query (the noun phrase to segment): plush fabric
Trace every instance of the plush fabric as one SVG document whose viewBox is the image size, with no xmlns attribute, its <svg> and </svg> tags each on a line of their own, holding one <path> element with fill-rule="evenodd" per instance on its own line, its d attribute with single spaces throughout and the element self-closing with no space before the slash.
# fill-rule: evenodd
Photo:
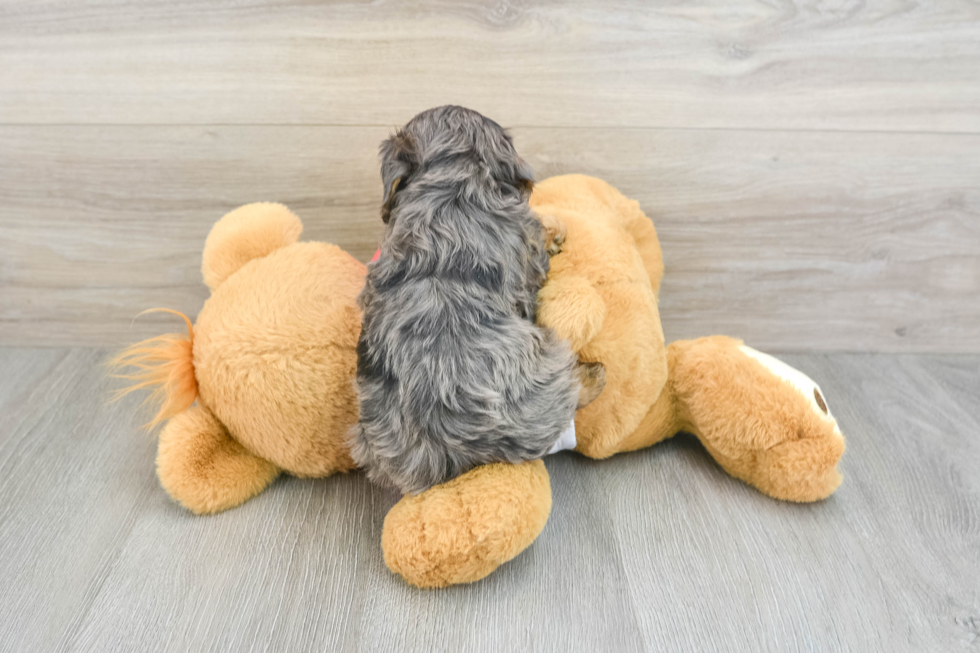
<svg viewBox="0 0 980 653">
<path fill-rule="evenodd" d="M 668 370 L 657 297 L 651 278 L 651 269 L 659 281 L 663 263 L 652 223 L 628 200 L 603 181 L 583 176 L 575 175 L 548 179 L 537 185 L 530 201 L 535 210 L 559 220 L 567 229 L 561 254 L 552 258 L 548 281 L 541 292 L 541 321 L 555 329 L 561 337 L 569 339 L 582 360 L 603 362 L 606 369 L 606 384 L 599 397 L 575 415 L 579 452 L 594 458 L 604 458 L 616 453 L 622 440 L 632 434 L 666 384 Z"/>
<path fill-rule="evenodd" d="M 244 447 L 294 475 L 318 477 L 353 468 L 345 435 L 357 419 L 356 391 L 353 382 L 356 365 L 356 345 L 361 321 L 355 299 L 363 283 L 365 267 L 336 246 L 322 243 L 297 243 L 249 261 L 213 291 L 199 315 L 195 326 L 194 365 L 199 387 L 198 401 L 212 411 Z"/>
<path fill-rule="evenodd" d="M 174 499 L 194 512 L 209 513 L 233 507 L 262 491 L 282 471 L 299 476 L 324 476 L 353 469 L 347 438 L 358 416 L 354 384 L 360 317 L 355 299 L 365 280 L 365 267 L 333 244 L 299 243 L 300 221 L 281 205 L 261 204 L 239 208 L 218 221 L 206 243 L 202 271 L 212 293 L 187 336 L 173 334 L 134 345 L 113 360 L 133 386 L 158 388 L 159 420 L 170 419 L 161 432 L 157 468 L 162 485 Z M 683 430 L 694 433 L 724 470 L 777 499 L 812 502 L 829 496 L 842 480 L 837 468 L 845 441 L 816 384 L 800 373 L 723 335 L 665 345 L 657 305 L 663 262 L 655 228 L 635 203 L 601 180 L 574 175 L 545 180 L 536 186 L 531 204 L 548 222 L 565 228 L 565 240 L 539 296 L 538 321 L 569 341 L 582 360 L 604 363 L 607 383 L 600 397 L 576 414 L 577 452 L 596 459 L 651 446 Z M 385 521 L 381 539 L 386 564 L 408 582 L 423 588 L 476 581 L 525 550 L 544 528 L 552 504 L 545 464 L 533 461 L 519 465 L 489 464 L 395 504 Z"/>
<path fill-rule="evenodd" d="M 283 205 L 274 203 L 256 203 L 243 206 L 229 213 L 213 227 L 206 241 L 202 258 L 202 276 L 207 286 L 212 290 L 216 289 L 222 282 L 252 260 L 263 257 L 280 248 L 297 242 L 302 232 L 302 222 Z"/>
<path fill-rule="evenodd" d="M 209 410 L 194 405 L 168 421 L 160 434 L 157 458 L 157 471 L 161 484 L 171 496 L 188 509 L 198 514 L 218 512 L 238 505 L 262 491 L 279 473 L 279 469 L 271 463 L 250 453 L 228 434 L 227 430 Z"/>
<path fill-rule="evenodd" d="M 151 429 L 189 408 L 194 402 L 199 392 L 193 364 L 193 327 L 189 318 L 181 313 L 168 309 L 150 309 L 141 313 L 162 312 L 176 314 L 186 322 L 188 334 L 185 338 L 182 334 L 167 334 L 145 340 L 130 346 L 113 357 L 108 362 L 108 367 L 118 372 L 112 377 L 132 382 L 116 392 L 113 398 L 117 400 L 132 392 L 145 388 L 152 388 L 152 393 L 148 400 L 158 405 L 158 409 L 152 418 L 145 426 Z"/>
<path fill-rule="evenodd" d="M 538 460 L 515 465 L 497 463 L 478 467 L 430 491 L 404 497 L 386 516 L 382 539 L 385 562 L 391 570 L 402 575 L 409 583 L 422 587 L 437 587 L 479 580 L 522 551 L 536 539 L 546 524 L 552 504 L 549 476 L 542 461 Z"/>
</svg>

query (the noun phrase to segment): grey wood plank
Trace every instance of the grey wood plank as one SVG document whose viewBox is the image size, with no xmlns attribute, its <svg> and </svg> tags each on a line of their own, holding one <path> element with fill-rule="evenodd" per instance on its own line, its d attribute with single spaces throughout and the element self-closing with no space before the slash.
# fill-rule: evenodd
<svg viewBox="0 0 980 653">
<path fill-rule="evenodd" d="M 58 365 L 64 357 L 64 352 L 54 349 L 41 349 L 20 348 L 0 350 L 3 356 L 0 360 L 0 368 L 4 373 L 0 375 L 0 419 L 6 428 L 9 424 L 8 420 L 13 419 L 14 412 L 23 402 L 27 401 L 39 380 L 50 373 L 52 367 Z"/>
<path fill-rule="evenodd" d="M 980 575 L 980 429 L 976 413 L 980 356 L 790 355 L 785 359 L 817 379 L 848 437 L 844 485 L 829 501 L 801 506 L 773 501 L 725 475 L 691 437 L 683 436 L 645 451 L 594 462 L 569 453 L 548 458 L 554 492 L 553 516 L 539 540 L 516 560 L 474 585 L 424 592 L 408 587 L 384 569 L 379 544 L 382 516 L 398 497 L 369 485 L 360 473 L 320 480 L 281 479 L 266 492 L 238 509 L 213 517 L 193 517 L 169 502 L 153 477 L 153 439 L 137 432 L 136 400 L 106 406 L 99 351 L 0 349 L 0 366 L 14 383 L 0 383 L 0 614 L 0 651 L 515 650 L 949 651 L 980 642 L 980 599 L 975 582 Z"/>
<path fill-rule="evenodd" d="M 957 403 L 939 393 L 924 391 L 920 367 L 945 359 L 860 355 L 786 356 L 786 360 L 818 379 L 849 440 L 843 463 L 844 483 L 835 496 L 820 504 L 796 505 L 774 502 L 723 474 L 690 436 L 634 455 L 647 464 L 625 468 L 603 465 L 602 478 L 612 497 L 620 549 L 631 571 L 629 590 L 636 604 L 650 606 L 643 614 L 645 635 L 662 650 L 715 650 L 720 639 L 730 650 L 937 651 L 955 650 L 976 643 L 980 600 L 975 581 L 980 571 L 980 503 L 976 484 L 965 480 L 980 475 L 980 429 L 948 416 Z M 980 386 L 980 376 L 972 376 L 973 387 Z M 665 615 L 663 603 L 673 606 Z"/>
<path fill-rule="evenodd" d="M 93 350 L 60 350 L 25 352 L 1 349 L 0 364 L 5 376 L 21 382 L 3 388 L 0 444 L 0 614 L 4 614 L 0 635 L 0 651 L 54 651 L 62 634 L 78 626 L 100 589 L 137 517 L 145 511 L 146 500 L 157 497 L 152 464 L 153 439 L 134 429 L 134 401 L 106 406 L 107 389 L 97 365 L 103 354 Z"/>
<path fill-rule="evenodd" d="M 664 328 L 669 339 L 727 332 L 769 350 L 980 351 L 980 187 L 980 136 L 787 132 L 516 128 L 516 143 L 541 178 L 575 171 L 605 178 L 638 201 L 659 227 L 667 268 L 661 299 Z M 163 305 L 195 315 L 207 295 L 199 274 L 201 248 L 212 223 L 227 210 L 249 201 L 280 200 L 292 206 L 306 223 L 306 238 L 333 241 L 364 261 L 374 252 L 381 230 L 376 147 L 388 130 L 374 127 L 0 127 L 0 343 L 23 345 L 114 345 L 160 333 L 174 323 L 166 316 L 132 317 L 146 308 Z"/>
<path fill-rule="evenodd" d="M 976 132 L 980 127 L 980 10 L 969 0 L 855 3 L 717 1 L 701 7 L 679 4 L 466 0 L 461 2 L 299 3 L 281 1 L 176 3 L 117 1 L 94 5 L 63 0 L 42 3 L 4 2 L 0 10 L 0 123 L 198 123 L 396 125 L 423 108 L 446 103 L 466 104 L 511 125 L 780 128 Z"/>
</svg>

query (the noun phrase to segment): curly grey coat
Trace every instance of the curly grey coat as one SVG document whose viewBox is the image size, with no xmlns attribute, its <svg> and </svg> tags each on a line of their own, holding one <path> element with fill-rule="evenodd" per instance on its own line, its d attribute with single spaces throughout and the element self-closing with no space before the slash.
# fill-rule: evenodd
<svg viewBox="0 0 980 653">
<path fill-rule="evenodd" d="M 519 462 L 544 456 L 573 418 L 580 388 L 574 353 L 550 331 L 534 324 L 536 296 L 549 268 L 541 225 L 528 205 L 533 173 L 516 152 L 509 136 L 498 124 L 474 111 L 447 105 L 420 113 L 381 146 L 381 168 L 385 194 L 382 216 L 387 225 L 379 259 L 369 266 L 366 285 L 359 298 L 363 313 L 357 372 L 360 418 L 352 434 L 352 458 L 376 481 L 414 494 L 459 475 L 477 465 L 494 461 Z"/>
</svg>

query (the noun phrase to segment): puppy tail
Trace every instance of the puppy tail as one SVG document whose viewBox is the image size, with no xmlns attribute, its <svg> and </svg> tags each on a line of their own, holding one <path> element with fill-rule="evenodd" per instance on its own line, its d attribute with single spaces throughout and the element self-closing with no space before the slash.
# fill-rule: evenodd
<svg viewBox="0 0 980 653">
<path fill-rule="evenodd" d="M 180 312 L 163 308 L 154 308 L 141 313 L 136 317 L 155 312 L 165 312 L 180 316 L 187 325 L 188 333 L 186 337 L 179 334 L 167 334 L 138 342 L 122 350 L 107 362 L 110 377 L 127 380 L 130 384 L 114 392 L 112 401 L 116 401 L 134 391 L 152 387 L 152 392 L 144 402 L 159 406 L 156 415 L 143 427 L 149 430 L 190 407 L 198 396 L 198 388 L 193 361 L 193 327 L 189 318 Z"/>
</svg>

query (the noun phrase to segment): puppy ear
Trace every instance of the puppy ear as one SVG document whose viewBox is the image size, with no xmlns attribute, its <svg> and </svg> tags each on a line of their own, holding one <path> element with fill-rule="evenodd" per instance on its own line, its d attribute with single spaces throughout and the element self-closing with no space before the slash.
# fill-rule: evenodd
<svg viewBox="0 0 980 653">
<path fill-rule="evenodd" d="M 506 130 L 500 130 L 503 137 L 491 141 L 491 146 L 497 159 L 502 164 L 498 171 L 503 181 L 512 185 L 523 193 L 530 195 L 534 184 L 534 174 L 531 167 L 515 150 L 512 137 Z"/>
<path fill-rule="evenodd" d="M 534 174 L 532 168 L 522 158 L 518 157 L 518 162 L 515 168 L 515 176 L 520 188 L 529 195 L 532 192 L 534 184 Z"/>
<path fill-rule="evenodd" d="M 402 179 L 401 177 L 397 177 L 387 188 L 383 199 L 381 211 L 381 215 L 384 225 L 389 223 L 392 205 L 397 189 Z"/>
<path fill-rule="evenodd" d="M 380 148 L 381 171 L 384 193 L 381 212 L 384 223 L 388 224 L 394 199 L 398 189 L 404 187 L 408 179 L 417 167 L 417 152 L 411 139 L 404 132 L 400 131 L 383 142 Z"/>
</svg>

